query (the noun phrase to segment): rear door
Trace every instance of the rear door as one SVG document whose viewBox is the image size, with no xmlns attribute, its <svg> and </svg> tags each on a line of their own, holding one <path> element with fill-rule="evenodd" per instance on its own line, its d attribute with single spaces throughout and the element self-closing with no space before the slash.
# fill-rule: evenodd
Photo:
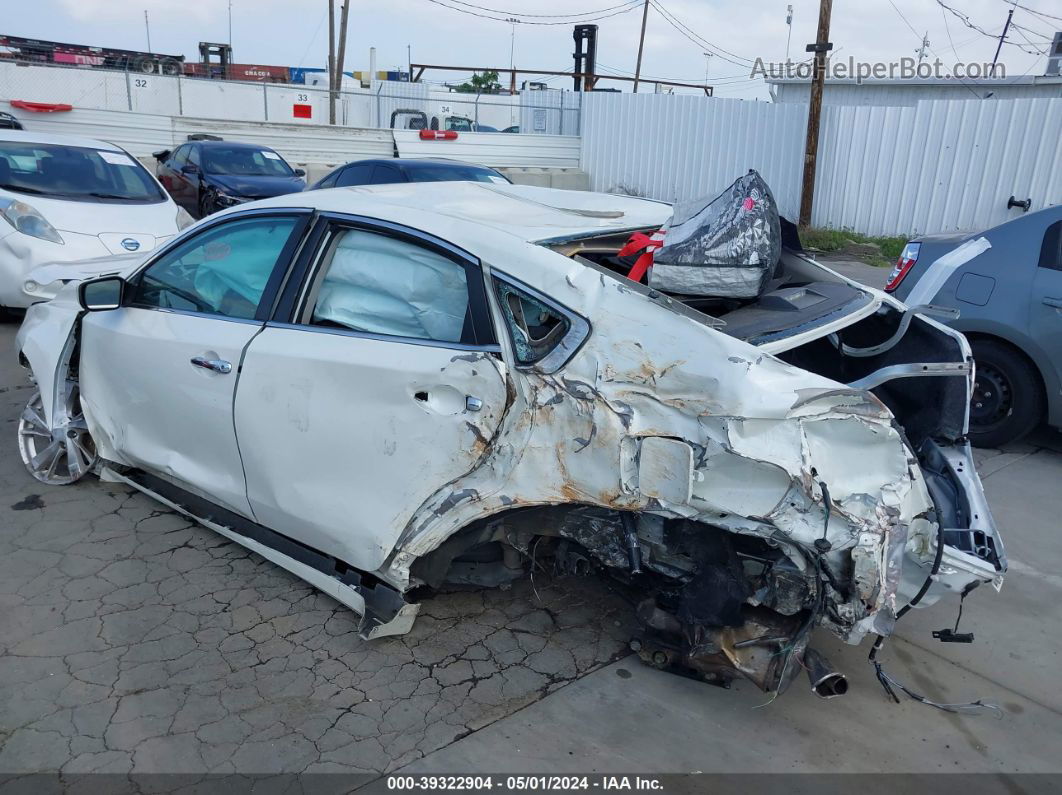
<svg viewBox="0 0 1062 795">
<path fill-rule="evenodd" d="M 295 247 L 308 223 L 309 213 L 252 211 L 212 224 L 160 255 L 128 283 L 126 304 L 115 310 L 86 314 L 82 327 L 81 381 L 82 400 L 103 457 L 156 474 L 246 516 L 251 516 L 233 422 L 233 403 L 242 355 L 248 343 L 263 327 Z"/>
<path fill-rule="evenodd" d="M 1062 372 L 1062 220 L 1048 226 L 1044 236 L 1031 292 L 1029 311 L 1030 337 L 1036 341 L 1044 351 L 1053 352 L 1053 365 L 1057 372 Z"/>
<path fill-rule="evenodd" d="M 506 373 L 490 325 L 482 273 L 476 260 L 443 242 L 404 228 L 364 219 L 333 217 L 320 220 L 317 266 L 282 296 L 280 316 L 248 345 L 235 406 L 235 422 L 246 473 L 249 500 L 258 522 L 368 572 L 380 568 L 413 514 L 433 493 L 477 466 L 498 426 L 506 404 Z"/>
</svg>

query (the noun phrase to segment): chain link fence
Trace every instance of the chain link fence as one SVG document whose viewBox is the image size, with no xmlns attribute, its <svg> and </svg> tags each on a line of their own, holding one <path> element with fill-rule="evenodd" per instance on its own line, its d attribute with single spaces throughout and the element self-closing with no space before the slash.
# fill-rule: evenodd
<svg viewBox="0 0 1062 795">
<path fill-rule="evenodd" d="M 329 124 L 329 94 L 327 87 L 277 82 L 253 82 L 45 64 L 28 64 L 0 60 L 0 101 L 20 100 L 49 104 L 68 104 L 78 108 L 131 111 L 171 116 L 277 122 L 297 124 Z M 367 88 L 350 86 L 354 81 L 347 77 L 336 99 L 335 124 L 356 127 L 579 135 L 581 94 L 553 89 L 528 90 L 515 94 L 463 94 L 425 83 L 375 81 Z"/>
</svg>

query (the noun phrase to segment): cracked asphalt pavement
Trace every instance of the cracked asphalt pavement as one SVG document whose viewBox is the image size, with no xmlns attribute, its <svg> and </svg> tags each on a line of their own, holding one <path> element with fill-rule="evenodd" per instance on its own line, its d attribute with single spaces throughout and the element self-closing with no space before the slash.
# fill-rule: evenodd
<svg viewBox="0 0 1062 795">
<path fill-rule="evenodd" d="M 273 564 L 130 489 L 91 478 L 69 487 L 47 487 L 27 475 L 15 449 L 16 419 L 33 391 L 12 356 L 15 324 L 0 324 L 0 441 L 6 451 L 0 465 L 0 772 L 324 772 L 379 773 L 397 768 L 512 713 L 623 654 L 632 629 L 630 607 L 601 581 L 582 579 L 524 581 L 507 590 L 450 592 L 428 599 L 410 635 L 369 642 L 358 639 L 356 615 Z"/>
<path fill-rule="evenodd" d="M 1001 594 L 981 587 L 967 601 L 961 627 L 976 634 L 975 644 L 939 644 L 931 632 L 955 621 L 955 604 L 912 611 L 884 650 L 888 671 L 922 692 L 953 703 L 982 697 L 1001 706 L 1000 718 L 943 713 L 906 699 L 898 705 L 886 700 L 866 661 L 867 647 L 850 647 L 820 633 L 817 642 L 853 683 L 847 697 L 823 703 L 800 682 L 767 709 L 761 692 L 739 681 L 730 692 L 650 669 L 623 655 L 634 625 L 629 605 L 602 580 L 582 579 L 522 581 L 509 590 L 452 592 L 428 599 L 411 634 L 367 643 L 357 638 L 355 615 L 274 565 L 133 491 L 92 478 L 70 487 L 48 488 L 26 474 L 15 448 L 15 422 L 32 391 L 13 357 L 14 324 L 0 324 L 0 483 L 0 789 L 6 774 L 40 771 L 132 773 L 469 772 L 705 771 L 720 772 L 1059 772 L 1062 701 L 1057 685 L 1062 627 L 1062 536 L 1058 532 L 1058 484 L 1062 474 L 1062 433 L 1041 430 L 1030 442 L 976 454 L 992 509 L 1005 534 L 1011 569 Z M 1021 782 L 999 780 L 1015 793 Z"/>
</svg>

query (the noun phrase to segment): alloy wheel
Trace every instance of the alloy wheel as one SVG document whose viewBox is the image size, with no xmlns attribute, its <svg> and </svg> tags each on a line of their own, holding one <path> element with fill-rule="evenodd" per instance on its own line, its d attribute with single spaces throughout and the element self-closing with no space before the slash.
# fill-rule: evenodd
<svg viewBox="0 0 1062 795">
<path fill-rule="evenodd" d="M 91 470 L 98 457 L 94 443 L 88 431 L 76 384 L 72 384 L 67 387 L 66 404 L 67 421 L 57 428 L 50 428 L 45 418 L 42 395 L 38 392 L 33 395 L 24 409 L 18 423 L 19 447 L 23 462 L 32 476 L 38 480 L 49 485 L 66 485 L 77 481 Z"/>
</svg>

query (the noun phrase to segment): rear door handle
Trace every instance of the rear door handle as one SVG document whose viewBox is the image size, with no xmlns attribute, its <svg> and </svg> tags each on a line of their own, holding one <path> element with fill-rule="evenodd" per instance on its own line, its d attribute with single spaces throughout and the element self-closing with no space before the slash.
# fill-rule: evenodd
<svg viewBox="0 0 1062 795">
<path fill-rule="evenodd" d="M 1042 299 L 1042 303 L 1050 307 L 1062 309 L 1062 298 L 1045 297 Z"/>
<path fill-rule="evenodd" d="M 191 357 L 190 363 L 194 366 L 223 374 L 227 374 L 231 372 L 232 367 L 230 362 L 219 359 L 211 359 L 201 356 Z"/>
</svg>

